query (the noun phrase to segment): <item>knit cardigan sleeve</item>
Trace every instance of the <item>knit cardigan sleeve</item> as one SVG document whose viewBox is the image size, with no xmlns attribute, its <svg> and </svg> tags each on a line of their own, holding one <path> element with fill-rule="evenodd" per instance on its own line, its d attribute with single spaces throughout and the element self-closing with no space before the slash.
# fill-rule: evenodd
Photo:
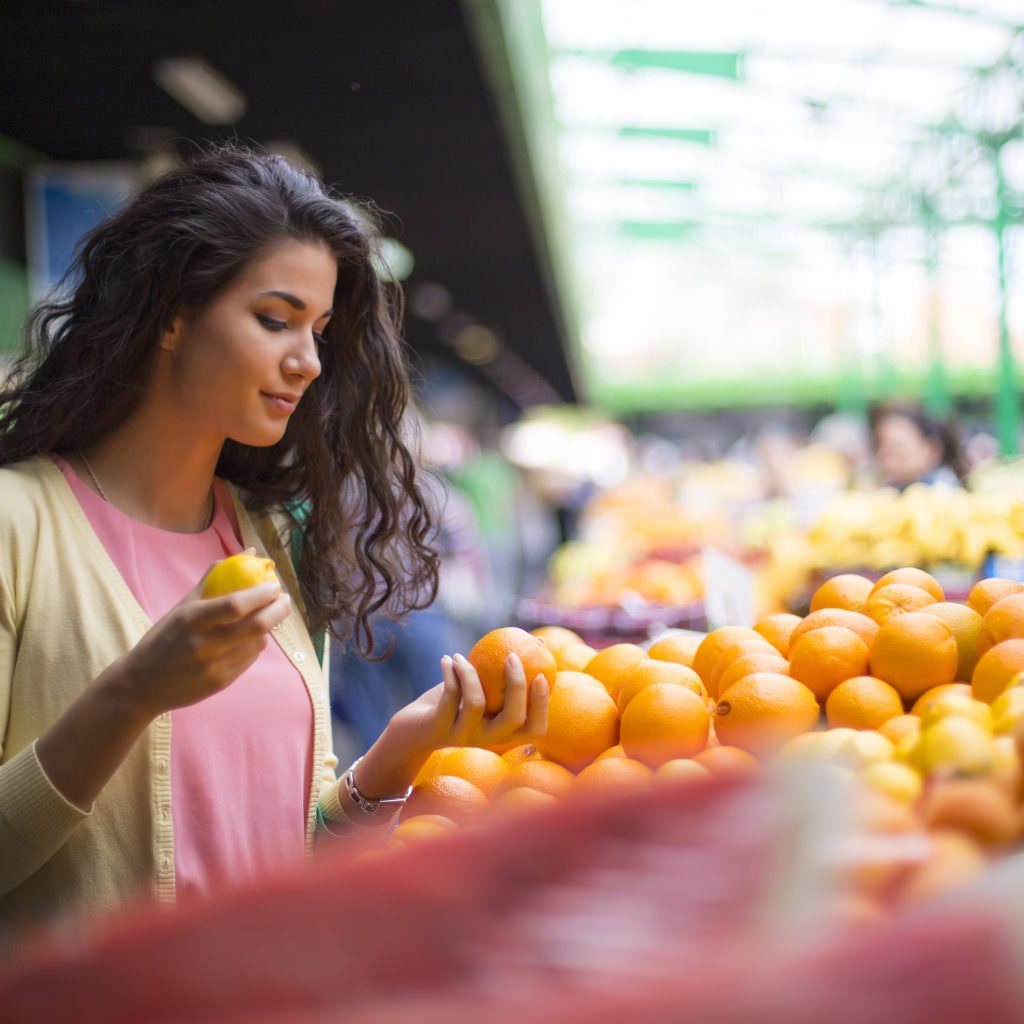
<svg viewBox="0 0 1024 1024">
<path fill-rule="evenodd" d="M 66 842 L 71 833 L 89 814 L 68 801 L 51 782 L 37 757 L 34 742 L 7 758 L 5 748 L 11 706 L 15 661 L 18 648 L 18 627 L 11 584 L 18 570 L 10 561 L 11 553 L 9 549 L 5 554 L 3 571 L 0 575 L 0 763 L 0 896 L 8 892 L 34 873 Z"/>
</svg>

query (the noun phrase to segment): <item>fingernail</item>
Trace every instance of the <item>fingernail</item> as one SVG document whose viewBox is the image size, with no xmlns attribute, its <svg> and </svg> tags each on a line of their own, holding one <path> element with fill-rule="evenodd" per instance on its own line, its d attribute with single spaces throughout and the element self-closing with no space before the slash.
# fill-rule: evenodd
<svg viewBox="0 0 1024 1024">
<path fill-rule="evenodd" d="M 444 655 L 441 659 L 441 665 L 442 669 L 446 669 L 450 667 L 452 663 L 452 658 L 448 655 Z"/>
</svg>

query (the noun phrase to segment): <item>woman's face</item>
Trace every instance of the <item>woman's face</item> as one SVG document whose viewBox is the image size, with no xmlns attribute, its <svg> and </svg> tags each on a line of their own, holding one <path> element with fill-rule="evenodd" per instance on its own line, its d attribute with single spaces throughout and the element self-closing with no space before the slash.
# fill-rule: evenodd
<svg viewBox="0 0 1024 1024">
<path fill-rule="evenodd" d="M 288 240 L 276 244 L 250 261 L 238 276 L 194 319 L 179 317 L 160 345 L 168 354 L 166 380 L 173 394 L 173 407 L 188 419 L 186 427 L 251 446 L 270 446 L 280 440 L 303 393 L 320 374 L 319 339 L 330 318 L 337 275 L 336 261 L 323 243 Z"/>
<path fill-rule="evenodd" d="M 911 419 L 900 415 L 890 415 L 880 418 L 875 427 L 876 455 L 880 477 L 884 483 L 902 487 L 920 479 L 936 468 L 942 461 L 941 445 L 938 439 L 925 436 Z"/>
</svg>

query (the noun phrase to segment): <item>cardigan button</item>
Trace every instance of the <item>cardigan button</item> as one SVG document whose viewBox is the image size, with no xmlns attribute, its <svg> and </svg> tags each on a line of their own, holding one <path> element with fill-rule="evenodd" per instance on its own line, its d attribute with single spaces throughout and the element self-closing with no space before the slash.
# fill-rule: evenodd
<svg viewBox="0 0 1024 1024">
<path fill-rule="evenodd" d="M 300 664 L 305 661 L 306 657 L 302 651 L 295 651 L 292 656 L 295 663 Z"/>
</svg>

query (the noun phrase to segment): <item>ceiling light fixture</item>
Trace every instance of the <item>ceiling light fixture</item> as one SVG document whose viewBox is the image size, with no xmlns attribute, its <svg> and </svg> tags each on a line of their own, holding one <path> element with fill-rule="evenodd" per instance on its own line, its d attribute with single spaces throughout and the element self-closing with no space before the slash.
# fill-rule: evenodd
<svg viewBox="0 0 1024 1024">
<path fill-rule="evenodd" d="M 153 67 L 154 78 L 158 85 L 202 122 L 212 125 L 233 124 L 240 120 L 247 108 L 247 100 L 243 93 L 221 73 L 201 58 L 167 58 L 159 60 Z"/>
</svg>

